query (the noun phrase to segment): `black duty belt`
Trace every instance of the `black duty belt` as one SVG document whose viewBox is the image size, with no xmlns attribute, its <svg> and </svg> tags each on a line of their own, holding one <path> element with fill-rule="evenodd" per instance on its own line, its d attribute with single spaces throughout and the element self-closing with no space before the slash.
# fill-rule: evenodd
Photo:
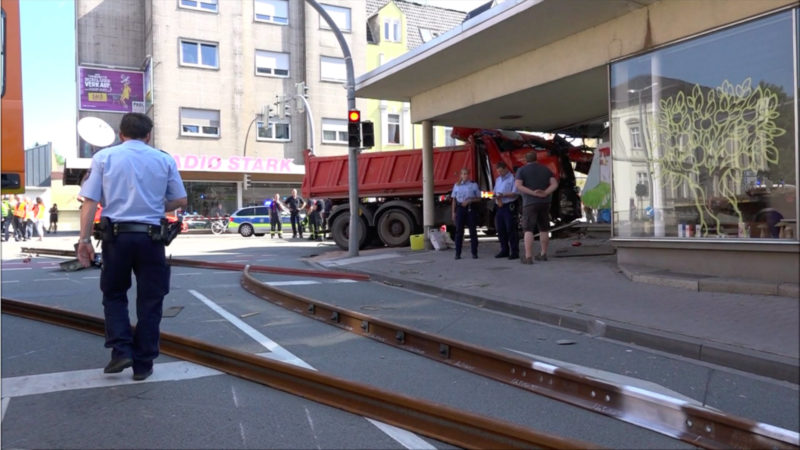
<svg viewBox="0 0 800 450">
<path fill-rule="evenodd" d="M 115 231 L 119 233 L 149 233 L 152 229 L 158 230 L 160 227 L 156 225 L 145 224 L 143 223 L 119 222 L 121 223 L 114 223 L 113 226 Z"/>
</svg>

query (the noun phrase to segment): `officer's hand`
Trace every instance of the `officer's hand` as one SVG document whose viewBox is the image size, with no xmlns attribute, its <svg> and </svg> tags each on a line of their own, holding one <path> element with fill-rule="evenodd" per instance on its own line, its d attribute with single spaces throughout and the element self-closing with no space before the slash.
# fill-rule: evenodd
<svg viewBox="0 0 800 450">
<path fill-rule="evenodd" d="M 86 268 L 90 266 L 94 260 L 95 256 L 94 250 L 90 243 L 80 242 L 78 246 L 77 253 L 78 260 L 82 267 Z"/>
</svg>

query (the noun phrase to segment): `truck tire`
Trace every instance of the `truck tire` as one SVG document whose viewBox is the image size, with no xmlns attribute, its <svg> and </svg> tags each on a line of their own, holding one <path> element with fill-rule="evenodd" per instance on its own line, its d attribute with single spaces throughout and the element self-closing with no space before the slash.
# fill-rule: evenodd
<svg viewBox="0 0 800 450">
<path fill-rule="evenodd" d="M 344 213 L 337 215 L 333 220 L 330 226 L 331 231 L 330 232 L 334 241 L 342 250 L 349 250 L 349 220 L 350 222 L 349 212 L 344 212 Z M 358 245 L 359 249 L 364 247 L 367 239 L 367 228 L 363 219 L 359 218 L 358 228 L 359 232 L 359 236 Z"/>
<path fill-rule="evenodd" d="M 254 233 L 254 228 L 249 224 L 246 223 L 241 225 L 239 229 L 239 233 L 244 237 L 251 237 Z"/>
<path fill-rule="evenodd" d="M 382 214 L 378 221 L 377 228 L 377 232 L 379 237 L 384 244 L 389 247 L 394 247 L 405 246 L 409 244 L 410 237 L 413 231 L 413 220 L 406 212 L 399 209 L 393 209 Z"/>
</svg>

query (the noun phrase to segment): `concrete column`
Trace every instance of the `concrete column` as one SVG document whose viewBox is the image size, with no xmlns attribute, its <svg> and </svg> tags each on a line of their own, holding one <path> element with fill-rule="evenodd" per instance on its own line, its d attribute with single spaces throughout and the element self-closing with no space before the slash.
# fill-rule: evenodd
<svg viewBox="0 0 800 450">
<path fill-rule="evenodd" d="M 431 120 L 424 120 L 422 123 L 422 161 L 423 183 L 423 228 L 425 245 L 426 249 L 432 249 L 432 245 L 429 237 L 429 230 L 434 227 L 434 178 L 433 141 L 433 129 Z"/>
</svg>

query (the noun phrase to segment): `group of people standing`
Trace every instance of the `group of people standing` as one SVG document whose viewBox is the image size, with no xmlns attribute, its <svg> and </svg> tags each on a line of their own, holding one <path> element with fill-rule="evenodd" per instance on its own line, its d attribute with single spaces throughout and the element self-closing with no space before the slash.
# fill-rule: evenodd
<svg viewBox="0 0 800 450">
<path fill-rule="evenodd" d="M 58 212 L 56 203 L 49 210 L 49 226 L 45 229 L 47 209 L 42 199 L 37 196 L 33 202 L 29 197 L 16 195 L 12 196 L 4 195 L 2 199 L 2 235 L 3 241 L 9 241 L 12 228 L 15 241 L 26 241 L 31 239 L 36 235 L 41 242 L 45 232 L 57 233 Z"/>
<path fill-rule="evenodd" d="M 498 175 L 494 185 L 495 224 L 501 249 L 494 258 L 520 259 L 522 264 L 533 264 L 534 260 L 539 261 L 547 261 L 550 225 L 549 210 L 553 192 L 558 188 L 558 183 L 553 173 L 546 167 L 536 162 L 536 151 L 531 151 L 526 156 L 526 165 L 518 169 L 515 175 L 511 173 L 506 163 L 500 161 L 495 164 Z M 454 185 L 452 193 L 452 218 L 455 225 L 455 260 L 461 259 L 465 225 L 470 230 L 470 246 L 472 258 L 478 259 L 477 216 L 474 204 L 480 201 L 481 195 L 477 183 L 470 180 L 469 170 L 465 168 L 460 171 L 460 181 Z M 524 234 L 524 255 L 520 257 L 519 250 L 517 198 L 522 195 L 522 226 Z M 533 251 L 534 235 L 537 228 L 540 234 L 541 252 L 535 255 Z"/>
<path fill-rule="evenodd" d="M 270 207 L 270 220 L 271 228 L 270 235 L 273 239 L 277 233 L 278 238 L 282 238 L 282 224 L 280 215 L 281 211 L 288 211 L 290 215 L 290 221 L 294 238 L 302 238 L 307 224 L 309 235 L 309 240 L 323 240 L 328 229 L 328 219 L 332 206 L 330 199 L 311 199 L 307 201 L 297 195 L 297 189 L 292 189 L 291 195 L 281 202 L 279 193 L 274 194 Z M 303 209 L 307 212 L 305 220 L 300 220 L 300 213 Z"/>
</svg>

